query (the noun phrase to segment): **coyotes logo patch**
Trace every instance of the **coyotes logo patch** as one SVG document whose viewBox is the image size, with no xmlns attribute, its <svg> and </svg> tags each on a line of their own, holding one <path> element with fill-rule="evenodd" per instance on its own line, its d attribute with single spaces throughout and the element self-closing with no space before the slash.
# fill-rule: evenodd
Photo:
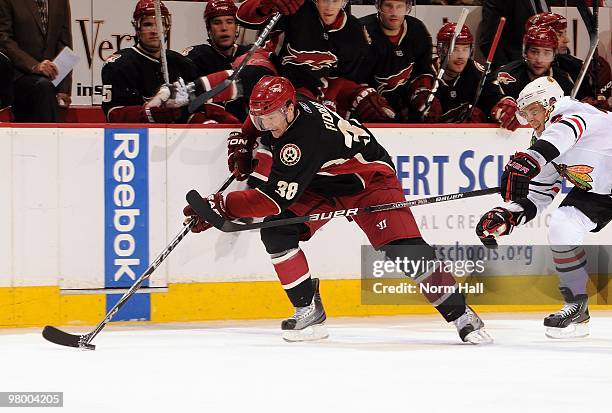
<svg viewBox="0 0 612 413">
<path fill-rule="evenodd" d="M 104 64 L 111 63 L 112 63 L 119 59 L 122 56 L 119 54 L 114 54 L 110 56 L 105 60 Z"/>
<path fill-rule="evenodd" d="M 397 73 L 387 77 L 380 77 L 376 76 L 375 79 L 378 84 L 377 89 L 376 87 L 378 93 L 381 94 L 392 91 L 405 84 L 412 74 L 414 63 L 411 63 L 409 66 L 401 70 Z"/>
<path fill-rule="evenodd" d="M 590 182 L 594 182 L 590 174 L 594 169 L 593 167 L 586 165 L 571 165 L 559 164 L 553 163 L 553 164 L 560 175 L 564 177 L 574 185 L 579 188 L 586 191 L 592 189 Z"/>
<path fill-rule="evenodd" d="M 280 159 L 283 164 L 287 166 L 292 166 L 298 163 L 301 157 L 301 150 L 297 145 L 293 144 L 285 144 L 280 151 Z"/>
<path fill-rule="evenodd" d="M 516 82 L 516 79 L 511 75 L 507 72 L 499 72 L 497 76 L 497 82 L 500 84 L 504 84 L 506 85 L 511 83 Z"/>
<path fill-rule="evenodd" d="M 316 71 L 329 68 L 335 66 L 338 60 L 337 56 L 328 51 L 301 51 L 293 49 L 288 43 L 287 46 L 287 55 L 282 58 L 281 64 L 305 65 L 309 66 Z"/>
</svg>

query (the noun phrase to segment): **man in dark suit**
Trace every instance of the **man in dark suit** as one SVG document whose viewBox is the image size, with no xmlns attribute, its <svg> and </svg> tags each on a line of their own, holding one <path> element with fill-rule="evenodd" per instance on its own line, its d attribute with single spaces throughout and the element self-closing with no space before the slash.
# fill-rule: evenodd
<svg viewBox="0 0 612 413">
<path fill-rule="evenodd" d="M 13 109 L 16 122 L 58 122 L 58 107 L 68 107 L 71 102 L 71 76 L 69 75 L 56 87 L 50 82 L 57 77 L 58 71 L 57 67 L 52 61 L 65 46 L 72 48 L 71 21 L 69 0 L 0 0 L 0 50 L 10 58 L 14 66 L 14 96 Z"/>
</svg>

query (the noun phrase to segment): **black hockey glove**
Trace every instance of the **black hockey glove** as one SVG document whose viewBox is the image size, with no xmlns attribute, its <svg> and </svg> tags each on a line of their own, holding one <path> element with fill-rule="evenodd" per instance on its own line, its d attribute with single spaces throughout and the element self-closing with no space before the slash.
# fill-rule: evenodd
<svg viewBox="0 0 612 413">
<path fill-rule="evenodd" d="M 526 215 L 524 211 L 514 212 L 502 207 L 496 207 L 491 210 L 482 216 L 476 227 L 476 233 L 484 245 L 489 248 L 496 248 L 497 246 L 496 238 L 510 234 L 514 228 L 516 226 L 525 222 L 526 220 Z"/>
<path fill-rule="evenodd" d="M 540 167 L 538 162 L 527 153 L 518 152 L 511 156 L 510 160 L 505 167 L 504 171 L 501 178 L 501 194 L 505 202 L 526 198 L 529 192 L 529 182 L 540 173 Z"/>
</svg>

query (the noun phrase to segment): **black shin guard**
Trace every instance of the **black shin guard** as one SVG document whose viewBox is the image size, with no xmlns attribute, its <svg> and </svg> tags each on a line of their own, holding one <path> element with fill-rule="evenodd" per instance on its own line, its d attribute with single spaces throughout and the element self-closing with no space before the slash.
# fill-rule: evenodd
<svg viewBox="0 0 612 413">
<path fill-rule="evenodd" d="M 285 290 L 288 297 L 294 307 L 304 307 L 310 305 L 313 299 L 315 291 L 313 285 L 312 279 L 309 277 L 296 286 Z"/>
</svg>

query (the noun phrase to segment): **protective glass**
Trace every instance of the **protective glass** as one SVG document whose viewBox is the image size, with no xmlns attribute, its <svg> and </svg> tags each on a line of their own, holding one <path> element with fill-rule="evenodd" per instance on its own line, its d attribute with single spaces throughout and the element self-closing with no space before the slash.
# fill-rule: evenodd
<svg viewBox="0 0 612 413">
<path fill-rule="evenodd" d="M 546 109 L 541 105 L 535 105 L 529 109 L 528 107 L 522 110 L 516 111 L 516 117 L 521 125 L 528 125 L 530 120 L 543 113 Z"/>
<path fill-rule="evenodd" d="M 534 47 L 532 46 L 525 49 L 525 59 L 532 62 L 551 63 L 555 60 L 555 52 L 552 48 Z"/>
<path fill-rule="evenodd" d="M 249 115 L 253 124 L 258 130 L 263 131 L 268 131 L 275 130 L 279 129 L 287 124 L 287 110 L 286 106 L 268 114 L 256 116 L 251 113 Z"/>
</svg>

